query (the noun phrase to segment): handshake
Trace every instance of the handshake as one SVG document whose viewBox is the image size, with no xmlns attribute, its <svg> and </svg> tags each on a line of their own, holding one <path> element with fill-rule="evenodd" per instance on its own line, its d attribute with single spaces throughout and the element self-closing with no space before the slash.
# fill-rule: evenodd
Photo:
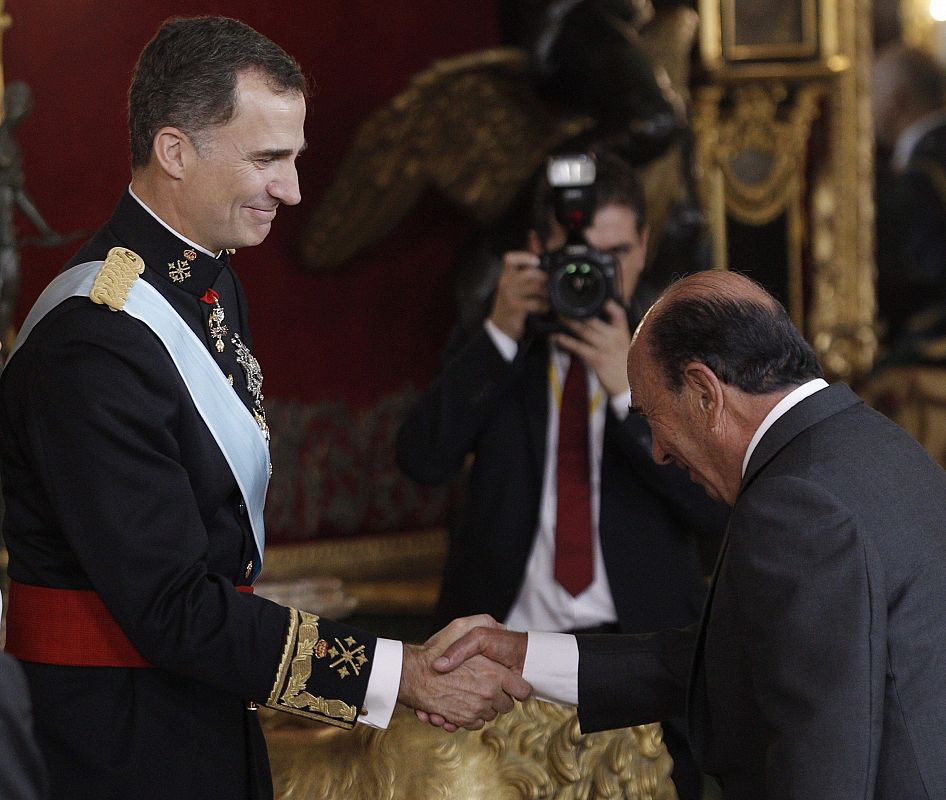
<svg viewBox="0 0 946 800">
<path fill-rule="evenodd" d="M 533 689 L 522 677 L 527 645 L 527 634 L 509 631 L 490 616 L 483 614 L 454 620 L 422 645 L 404 644 L 403 661 L 398 697 L 398 701 L 414 710 L 419 719 L 452 732 L 461 727 L 476 731 L 499 714 L 510 711 L 514 706 L 514 700 L 526 700 Z"/>
</svg>

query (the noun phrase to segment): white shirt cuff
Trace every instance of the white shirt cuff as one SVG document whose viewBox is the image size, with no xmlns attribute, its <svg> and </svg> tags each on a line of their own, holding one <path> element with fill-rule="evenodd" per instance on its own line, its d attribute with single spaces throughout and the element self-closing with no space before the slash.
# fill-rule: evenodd
<svg viewBox="0 0 946 800">
<path fill-rule="evenodd" d="M 372 727 L 384 729 L 388 726 L 396 704 L 400 683 L 402 665 L 403 647 L 400 641 L 377 638 L 372 669 L 369 678 L 363 709 L 364 713 L 358 715 L 358 722 L 366 724 Z"/>
<path fill-rule="evenodd" d="M 612 410 L 619 420 L 623 422 L 629 414 L 631 402 L 631 392 L 628 390 L 610 398 L 610 402 Z"/>
<path fill-rule="evenodd" d="M 570 634 L 535 632 L 529 632 L 526 656 L 523 671 L 523 678 L 533 687 L 534 695 L 539 699 L 562 705 L 578 706 L 578 672 L 579 656 L 576 638 Z"/>
<path fill-rule="evenodd" d="M 494 344 L 506 362 L 511 362 L 514 360 L 518 350 L 518 342 L 507 335 L 496 325 L 488 317 L 484 322 L 484 327 Z"/>
</svg>

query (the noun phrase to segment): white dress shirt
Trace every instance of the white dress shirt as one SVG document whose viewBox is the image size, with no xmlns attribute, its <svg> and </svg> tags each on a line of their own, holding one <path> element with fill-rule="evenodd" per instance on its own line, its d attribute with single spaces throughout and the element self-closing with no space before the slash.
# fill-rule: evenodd
<svg viewBox="0 0 946 800">
<path fill-rule="evenodd" d="M 550 350 L 548 390 L 548 413 L 545 447 L 545 459 L 538 527 L 527 563 L 524 579 L 505 622 L 510 629 L 519 630 L 561 631 L 595 626 L 616 621 L 617 616 L 604 564 L 599 534 L 601 468 L 607 401 L 620 420 L 628 414 L 630 393 L 608 399 L 593 370 L 587 370 L 589 401 L 589 428 L 591 501 L 593 548 L 593 581 L 579 596 L 573 596 L 554 579 L 556 508 L 556 477 L 559 418 L 562 388 L 571 360 L 569 353 L 552 346 Z M 519 345 L 488 319 L 483 326 L 506 361 L 512 362 Z"/>
</svg>

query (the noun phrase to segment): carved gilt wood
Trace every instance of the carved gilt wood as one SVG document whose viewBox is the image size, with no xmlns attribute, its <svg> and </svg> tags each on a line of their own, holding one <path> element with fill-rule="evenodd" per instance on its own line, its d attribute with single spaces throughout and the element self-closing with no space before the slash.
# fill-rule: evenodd
<svg viewBox="0 0 946 800">
<path fill-rule="evenodd" d="M 713 233 L 716 267 L 728 267 L 727 218 L 759 226 L 783 211 L 787 218 L 788 308 L 815 348 L 830 378 L 852 380 L 868 371 L 876 354 L 873 241 L 873 133 L 870 113 L 871 7 L 867 0 L 840 0 L 819 4 L 819 47 L 816 59 L 727 61 L 722 35 L 725 14 L 718 0 L 701 0 L 701 53 L 711 79 L 699 91 L 693 108 L 699 158 L 699 184 Z M 807 161 L 813 120 L 819 115 L 822 139 L 814 160 Z"/>
<path fill-rule="evenodd" d="M 451 734 L 418 722 L 410 711 L 398 706 L 389 728 L 385 731 L 359 726 L 350 731 L 314 724 L 283 714 L 266 714 L 264 724 L 273 770 L 275 797 L 279 800 L 298 800 L 326 797 L 343 797 L 349 800 L 414 800 L 418 798 L 462 798 L 469 800 L 674 800 L 678 797 L 670 777 L 672 761 L 664 745 L 660 725 L 649 725 L 585 735 L 580 734 L 575 711 L 532 699 L 478 731 L 461 731 Z"/>
</svg>

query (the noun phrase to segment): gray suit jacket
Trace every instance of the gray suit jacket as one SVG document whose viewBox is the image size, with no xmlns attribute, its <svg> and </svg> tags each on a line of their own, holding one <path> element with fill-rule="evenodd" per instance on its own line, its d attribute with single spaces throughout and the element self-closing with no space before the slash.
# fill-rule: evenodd
<svg viewBox="0 0 946 800">
<path fill-rule="evenodd" d="M 866 406 L 844 385 L 834 385 L 802 401 L 773 425 L 753 454 L 734 508 L 701 625 L 682 631 L 667 631 L 645 637 L 580 637 L 579 713 L 584 731 L 661 719 L 683 710 L 685 696 L 692 745 L 705 770 L 719 777 L 727 800 L 774 800 L 811 798 L 897 800 L 946 797 L 946 473 L 902 430 Z"/>
</svg>

